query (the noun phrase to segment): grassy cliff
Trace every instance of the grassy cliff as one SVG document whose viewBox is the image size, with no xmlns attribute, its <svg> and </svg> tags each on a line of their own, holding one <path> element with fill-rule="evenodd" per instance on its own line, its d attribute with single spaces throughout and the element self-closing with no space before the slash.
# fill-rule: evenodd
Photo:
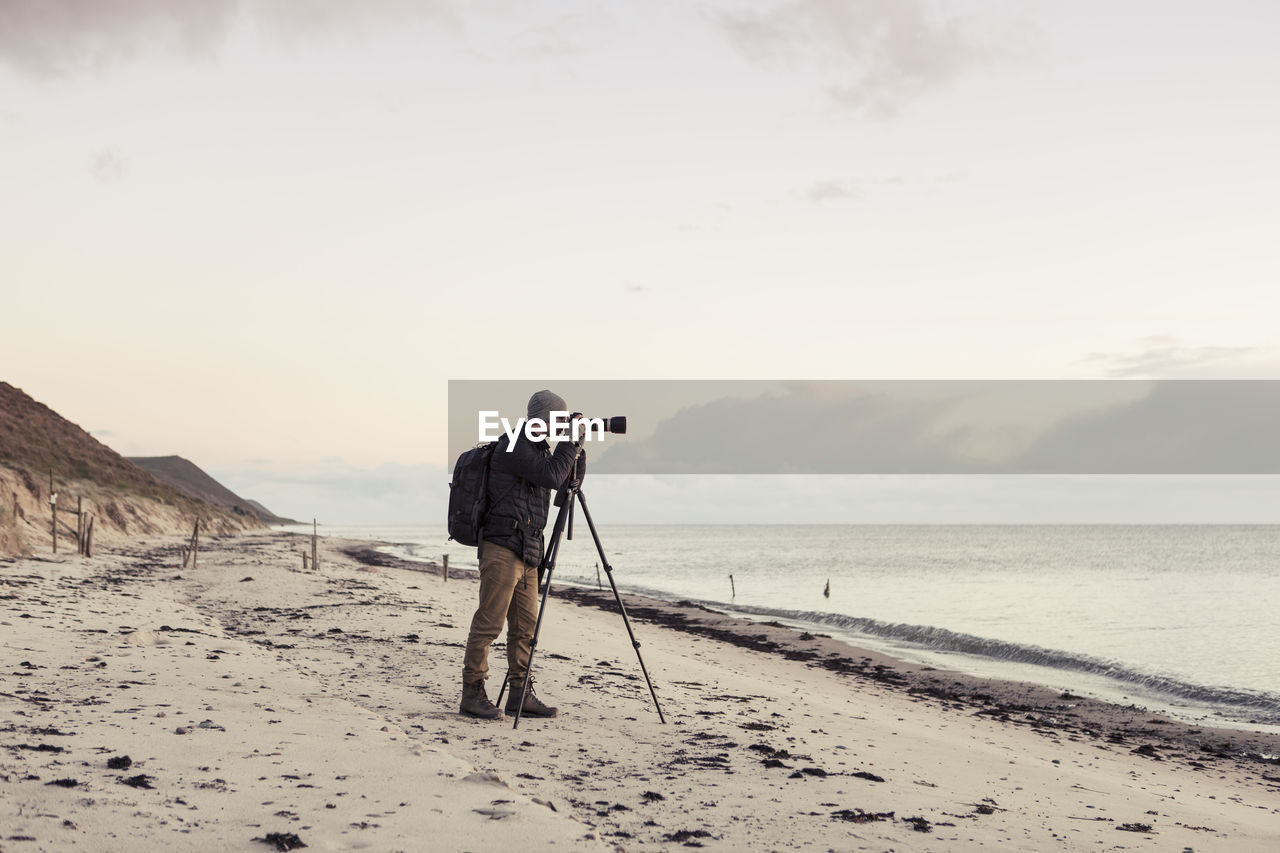
<svg viewBox="0 0 1280 853">
<path fill-rule="evenodd" d="M 95 518 L 95 540 L 106 541 L 120 537 L 184 532 L 199 518 L 208 531 L 228 533 L 263 525 L 257 515 L 237 512 L 179 492 L 92 437 L 86 431 L 6 382 L 0 382 L 0 553 L 12 553 L 49 548 L 51 535 L 50 478 L 60 511 L 75 509 L 78 498 Z M 74 527 L 74 515 L 63 516 Z M 66 547 L 74 549 L 74 538 Z"/>
</svg>

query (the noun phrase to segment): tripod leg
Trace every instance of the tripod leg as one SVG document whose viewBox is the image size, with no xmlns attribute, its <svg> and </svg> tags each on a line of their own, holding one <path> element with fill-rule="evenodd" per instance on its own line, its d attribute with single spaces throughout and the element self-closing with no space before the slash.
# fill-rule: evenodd
<svg viewBox="0 0 1280 853">
<path fill-rule="evenodd" d="M 507 687 L 507 682 L 510 676 L 510 668 L 508 668 L 507 672 L 504 676 L 503 682 L 498 695 L 495 700 L 494 704 L 500 707 L 502 703 L 502 699 Z"/>
<path fill-rule="evenodd" d="M 588 508 L 584 494 L 578 489 L 577 498 L 582 507 L 583 515 L 586 520 L 602 564 L 607 576 L 627 630 L 656 709 L 661 723 L 665 723 L 665 719 L 640 651 L 640 643 L 636 638 L 631 626 L 628 614 L 620 595 L 613 577 L 612 568 L 608 561 Z"/>
<path fill-rule="evenodd" d="M 571 493 L 560 508 L 553 528 L 551 541 L 548 545 L 540 566 L 546 570 L 546 579 L 539 606 L 533 637 L 531 638 L 529 656 L 514 719 L 513 729 L 518 728 L 531 677 L 534 657 L 547 602 L 559 546 L 566 521 L 567 513 L 573 502 Z"/>
<path fill-rule="evenodd" d="M 554 565 L 555 555 L 553 550 L 558 543 L 554 540 L 549 544 L 541 559 L 537 572 L 540 577 L 549 564 Z M 507 689 L 511 671 L 509 666 L 504 677 L 495 705 L 501 706 L 503 697 Z M 520 706 L 523 707 L 523 699 Z M 553 537 L 555 528 L 553 526 Z"/>
</svg>

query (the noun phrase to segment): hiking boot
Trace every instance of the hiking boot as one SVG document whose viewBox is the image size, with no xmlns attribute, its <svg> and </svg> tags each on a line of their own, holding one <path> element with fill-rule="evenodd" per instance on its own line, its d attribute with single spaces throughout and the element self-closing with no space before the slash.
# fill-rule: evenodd
<svg viewBox="0 0 1280 853">
<path fill-rule="evenodd" d="M 474 717 L 489 720 L 503 720 L 503 714 L 488 698 L 485 691 L 483 681 L 478 681 L 470 684 L 464 684 L 460 708 L 460 713 Z"/>
<path fill-rule="evenodd" d="M 557 708 L 548 706 L 538 699 L 534 691 L 532 679 L 524 699 L 521 717 L 540 717 L 549 718 L 557 716 Z M 515 716 L 520 699 L 520 693 L 523 679 L 509 681 L 508 697 L 505 706 L 505 711 L 508 715 Z"/>
</svg>

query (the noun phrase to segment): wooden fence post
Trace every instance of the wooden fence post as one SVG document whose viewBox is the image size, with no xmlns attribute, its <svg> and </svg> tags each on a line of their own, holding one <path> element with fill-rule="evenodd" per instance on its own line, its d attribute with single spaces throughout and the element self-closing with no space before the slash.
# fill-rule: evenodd
<svg viewBox="0 0 1280 853">
<path fill-rule="evenodd" d="M 49 476 L 50 490 L 50 501 L 52 516 L 52 550 L 55 555 L 57 552 L 57 494 L 54 490 L 54 482 L 52 469 Z"/>
<path fill-rule="evenodd" d="M 449 555 L 445 554 L 443 557 L 443 579 L 445 583 L 449 578 Z"/>
<path fill-rule="evenodd" d="M 198 517 L 195 522 L 192 540 L 192 547 L 191 551 L 192 559 L 192 569 L 198 568 L 198 557 L 199 537 L 200 523 Z"/>
<path fill-rule="evenodd" d="M 313 529 L 312 544 L 311 564 L 313 572 L 318 570 L 318 556 L 317 533 L 318 527 L 316 519 L 313 516 Z"/>
</svg>

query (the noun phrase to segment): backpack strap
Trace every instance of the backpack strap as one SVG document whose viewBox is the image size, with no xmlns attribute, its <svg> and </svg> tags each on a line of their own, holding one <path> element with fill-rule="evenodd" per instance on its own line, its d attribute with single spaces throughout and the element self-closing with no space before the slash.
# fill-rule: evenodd
<svg viewBox="0 0 1280 853">
<path fill-rule="evenodd" d="M 487 460 L 481 489 L 481 493 L 488 504 L 488 487 L 493 457 L 498 451 L 499 440 L 495 445 Z M 488 515 L 492 505 L 487 505 L 486 509 L 478 530 L 477 562 L 481 559 L 485 540 L 484 535 Z M 514 476 L 513 483 L 493 504 L 497 503 L 506 498 L 520 481 L 520 477 Z"/>
</svg>

